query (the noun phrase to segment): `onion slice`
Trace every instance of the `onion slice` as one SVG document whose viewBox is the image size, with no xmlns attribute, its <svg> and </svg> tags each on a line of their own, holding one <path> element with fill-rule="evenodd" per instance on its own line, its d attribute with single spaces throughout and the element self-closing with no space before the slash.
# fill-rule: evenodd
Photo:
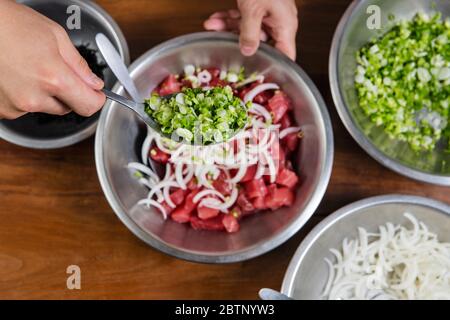
<svg viewBox="0 0 450 320">
<path fill-rule="evenodd" d="M 150 206 L 150 205 L 156 208 L 162 213 L 164 220 L 166 220 L 168 215 L 165 209 L 161 204 L 156 201 L 149 199 L 143 199 L 137 202 L 138 205 L 145 205 Z"/>
<path fill-rule="evenodd" d="M 141 151 L 141 155 L 142 161 L 144 165 L 148 165 L 148 159 L 150 150 L 154 137 L 152 134 L 149 134 L 145 139 L 142 146 Z"/>
<path fill-rule="evenodd" d="M 267 90 L 279 90 L 280 88 L 277 84 L 273 83 L 264 83 L 262 84 L 257 86 L 248 92 L 244 97 L 244 102 L 246 103 L 249 101 L 253 101 L 254 98 L 261 93 Z"/>
<path fill-rule="evenodd" d="M 286 137 L 288 135 L 292 133 L 300 132 L 301 130 L 301 128 L 299 127 L 288 127 L 290 128 L 283 129 L 280 133 L 279 138 L 282 139 Z"/>
<path fill-rule="evenodd" d="M 169 187 L 173 187 L 178 188 L 180 187 L 178 183 L 174 181 L 164 181 L 157 184 L 153 187 L 149 193 L 148 197 L 149 199 L 153 198 L 154 194 L 164 188 Z"/>
<path fill-rule="evenodd" d="M 255 75 L 251 76 L 248 78 L 236 84 L 236 88 L 239 88 L 257 81 L 262 82 L 263 82 L 265 78 L 264 75 L 258 74 L 260 75 Z"/>
<path fill-rule="evenodd" d="M 193 198 L 193 202 L 196 203 L 200 201 L 200 199 L 204 198 L 206 196 L 213 195 L 218 197 L 224 201 L 225 201 L 225 197 L 219 192 L 215 190 L 211 189 L 207 189 L 200 192 Z"/>
<path fill-rule="evenodd" d="M 155 181 L 157 182 L 160 180 L 157 174 L 153 172 L 150 168 L 140 163 L 135 162 L 131 162 L 129 163 L 128 163 L 127 167 L 141 172 L 145 174 Z"/>
<path fill-rule="evenodd" d="M 269 111 L 263 106 L 259 104 L 252 102 L 251 106 L 248 111 L 251 113 L 255 113 L 260 115 L 264 117 L 266 123 L 271 123 L 272 121 L 272 117 Z"/>
</svg>

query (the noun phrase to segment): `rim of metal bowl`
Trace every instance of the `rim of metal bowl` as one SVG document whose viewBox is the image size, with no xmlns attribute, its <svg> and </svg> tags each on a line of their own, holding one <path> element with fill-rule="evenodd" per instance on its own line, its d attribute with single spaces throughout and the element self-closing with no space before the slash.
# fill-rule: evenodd
<svg viewBox="0 0 450 320">
<path fill-rule="evenodd" d="M 12 131 L 1 126 L 0 127 L 0 138 L 1 138 L 11 143 L 24 147 L 35 149 L 55 149 L 70 146 L 87 139 L 95 133 L 98 123 L 98 119 L 87 127 L 80 131 L 74 133 L 65 137 L 53 139 L 36 139 L 19 135 Z M 118 25 L 112 17 L 103 9 L 98 5 L 92 1 L 74 0 L 70 0 L 70 2 L 88 10 L 96 16 L 111 32 L 119 46 L 119 52 L 125 63 L 129 66 L 130 60 L 129 48 L 123 33 Z M 33 0 L 37 2 L 47 2 L 47 0 Z"/>
<path fill-rule="evenodd" d="M 298 65 L 283 54 L 268 45 L 264 44 L 258 49 L 272 56 L 294 70 L 305 82 L 317 102 L 325 130 L 326 148 L 324 162 L 322 166 L 320 182 L 314 191 L 305 209 L 292 223 L 266 242 L 257 244 L 246 249 L 230 254 L 207 254 L 199 252 L 179 249 L 152 236 L 141 229 L 122 209 L 110 185 L 104 165 L 103 156 L 103 134 L 106 122 L 110 112 L 112 102 L 107 103 L 102 112 L 96 136 L 95 151 L 96 166 L 101 186 L 108 201 L 114 212 L 133 234 L 152 247 L 169 255 L 185 260 L 203 263 L 230 263 L 244 261 L 261 255 L 279 246 L 290 238 L 308 221 L 315 211 L 323 198 L 331 176 L 334 152 L 334 142 L 331 122 L 326 105 L 314 83 Z M 143 61 L 152 56 L 156 56 L 160 50 L 164 50 L 200 40 L 205 41 L 232 41 L 238 43 L 238 37 L 232 34 L 217 32 L 199 32 L 178 37 L 165 42 L 151 49 L 132 64 L 129 69 L 131 75 L 140 70 Z M 113 90 L 115 92 L 123 88 L 117 83 Z"/>
<path fill-rule="evenodd" d="M 364 0 L 354 0 L 343 15 L 339 23 L 334 35 L 330 52 L 329 61 L 329 78 L 332 95 L 338 113 L 343 123 L 347 130 L 358 144 L 373 158 L 381 164 L 399 174 L 418 181 L 445 186 L 450 186 L 450 176 L 446 176 L 429 173 L 404 165 L 381 152 L 359 129 L 354 120 L 343 98 L 339 84 L 338 75 L 338 67 L 339 65 L 338 56 L 341 44 L 341 40 L 348 24 L 351 20 L 355 10 L 368 2 Z"/>
<path fill-rule="evenodd" d="M 320 239 L 321 235 L 329 228 L 333 226 L 338 221 L 349 215 L 366 208 L 383 204 L 395 203 L 414 204 L 431 208 L 446 214 L 450 217 L 450 206 L 437 200 L 418 196 L 395 194 L 391 194 L 389 195 L 385 195 L 372 197 L 357 201 L 350 204 L 339 209 L 320 222 L 304 239 L 296 251 L 290 262 L 284 277 L 281 290 L 283 294 L 289 295 L 293 293 L 295 279 L 303 260 L 313 244 Z"/>
</svg>

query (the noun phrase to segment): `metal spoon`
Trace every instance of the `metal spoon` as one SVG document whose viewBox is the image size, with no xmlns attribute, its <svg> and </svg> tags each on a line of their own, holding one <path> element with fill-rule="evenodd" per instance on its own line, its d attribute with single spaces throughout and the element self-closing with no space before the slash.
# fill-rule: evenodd
<svg viewBox="0 0 450 320">
<path fill-rule="evenodd" d="M 262 300 L 293 300 L 293 299 L 275 290 L 267 288 L 264 288 L 259 291 L 259 295 Z"/>
<path fill-rule="evenodd" d="M 104 34 L 100 33 L 96 35 L 96 43 L 106 62 L 118 80 L 129 94 L 134 101 L 128 99 L 105 89 L 102 90 L 108 98 L 132 110 L 149 126 L 154 130 L 161 134 L 160 126 L 151 118 L 145 113 L 145 106 L 141 97 L 137 89 L 133 80 L 129 74 L 128 70 L 122 59 L 114 46 Z"/>
<path fill-rule="evenodd" d="M 203 145 L 202 140 L 198 141 L 195 138 L 193 143 L 187 141 L 175 133 L 169 135 L 162 132 L 160 127 L 145 111 L 145 106 L 142 102 L 143 100 L 138 91 L 133 80 L 129 74 L 128 70 L 121 57 L 114 46 L 104 34 L 100 33 L 95 36 L 97 46 L 108 65 L 118 80 L 129 94 L 134 101 L 130 100 L 105 89 L 103 91 L 108 98 L 134 111 L 148 126 L 159 134 L 175 141 L 187 144 L 199 145 Z M 166 96 L 161 96 L 160 99 L 170 99 L 175 95 L 171 94 Z M 243 129 L 234 132 L 234 136 Z"/>
<path fill-rule="evenodd" d="M 152 129 L 158 133 L 168 138 L 172 138 L 172 137 L 162 132 L 160 127 L 145 111 L 145 106 L 137 88 L 136 87 L 134 81 L 129 74 L 128 70 L 121 57 L 112 43 L 104 34 L 100 33 L 95 36 L 97 46 L 99 49 L 109 67 L 118 80 L 129 94 L 133 100 L 131 100 L 105 89 L 101 90 L 104 92 L 108 99 L 112 100 L 132 110 Z M 170 99 L 173 95 L 162 96 L 161 99 Z"/>
<path fill-rule="evenodd" d="M 145 111 L 145 103 L 140 103 L 133 101 L 115 93 L 105 89 L 102 89 L 103 93 L 105 94 L 107 98 L 116 102 L 130 109 L 136 113 L 144 122 L 154 130 L 161 134 L 169 138 L 171 137 L 161 132 L 160 127 Z M 165 96 L 161 98 L 166 98 Z"/>
</svg>

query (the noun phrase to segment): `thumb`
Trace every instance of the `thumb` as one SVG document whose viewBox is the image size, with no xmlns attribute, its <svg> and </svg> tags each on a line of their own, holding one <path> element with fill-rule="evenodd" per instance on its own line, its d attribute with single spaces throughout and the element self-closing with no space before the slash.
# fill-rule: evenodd
<svg viewBox="0 0 450 320">
<path fill-rule="evenodd" d="M 240 46 L 242 54 L 246 56 L 250 56 L 254 54 L 258 48 L 260 42 L 262 21 L 265 13 L 261 10 L 253 10 L 242 8 L 241 11 L 242 18 L 240 28 Z"/>
<path fill-rule="evenodd" d="M 61 31 L 57 31 L 56 34 L 59 50 L 61 55 L 63 59 L 70 68 L 90 87 L 95 90 L 101 90 L 104 86 L 103 80 L 98 77 L 95 73 L 93 73 L 85 59 L 81 56 L 77 49 L 73 45 L 64 29 Z"/>
</svg>

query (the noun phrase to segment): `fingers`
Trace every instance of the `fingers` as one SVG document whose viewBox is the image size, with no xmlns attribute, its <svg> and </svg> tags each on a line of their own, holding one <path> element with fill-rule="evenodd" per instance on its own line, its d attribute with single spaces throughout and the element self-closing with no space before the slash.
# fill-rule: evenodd
<svg viewBox="0 0 450 320">
<path fill-rule="evenodd" d="M 222 19 L 226 18 L 237 19 L 241 17 L 239 10 L 235 9 L 231 9 L 226 11 L 221 11 L 213 13 L 209 18 L 222 18 Z"/>
<path fill-rule="evenodd" d="M 286 22 L 286 26 L 281 25 L 274 28 L 273 33 L 273 38 L 275 42 L 275 47 L 284 53 L 290 58 L 295 61 L 296 57 L 296 37 L 298 26 L 298 21 L 296 15 L 294 16 L 285 18 Z M 280 21 L 281 17 L 278 18 Z"/>
<path fill-rule="evenodd" d="M 4 119 L 11 120 L 16 119 L 26 114 L 26 112 L 18 110 L 9 104 L 7 103 L 3 103 L 5 104 L 0 105 L 0 119 Z"/>
<path fill-rule="evenodd" d="M 54 27 L 54 32 L 57 39 L 58 47 L 61 55 L 64 60 L 71 69 L 87 84 L 94 90 L 100 90 L 103 88 L 104 84 L 103 80 L 102 80 L 92 72 L 86 61 L 79 53 L 70 40 L 70 39 L 64 29 L 58 25 Z"/>
<path fill-rule="evenodd" d="M 232 10 L 217 12 L 213 14 L 203 23 L 206 30 L 240 32 L 240 45 L 242 53 L 247 56 L 253 55 L 257 50 L 260 41 L 268 41 L 270 37 L 274 40 L 274 44 L 276 48 L 284 53 L 294 61 L 296 57 L 296 35 L 298 26 L 297 13 L 295 2 L 286 2 L 281 10 L 277 7 L 265 8 L 256 1 L 243 1 L 238 2 L 240 10 Z"/>
<path fill-rule="evenodd" d="M 293 60 L 297 59 L 296 58 L 296 33 L 285 32 L 281 32 L 281 35 L 275 38 L 275 47 L 279 50 L 284 53 L 290 58 Z"/>
<path fill-rule="evenodd" d="M 79 76 L 72 71 L 70 67 L 63 62 L 58 64 L 58 71 L 60 75 L 64 75 L 63 79 L 60 78 L 54 85 L 53 96 L 63 104 L 68 106 L 77 113 L 83 116 L 90 116 L 99 110 L 104 105 L 106 97 L 102 92 L 94 90 L 81 80 Z"/>
<path fill-rule="evenodd" d="M 291 60 L 295 61 L 296 57 L 296 49 L 295 45 L 293 46 L 289 43 L 281 42 L 277 42 L 275 45 L 276 48 L 287 55 Z"/>
<path fill-rule="evenodd" d="M 241 22 L 241 15 L 239 11 L 235 9 L 230 9 L 232 10 L 217 12 L 213 13 L 207 20 L 205 20 L 203 25 L 206 30 L 213 31 L 229 31 L 238 33 L 240 28 Z M 260 32 L 260 41 L 267 42 L 269 39 L 268 33 L 262 29 Z"/>
<path fill-rule="evenodd" d="M 241 18 L 241 14 L 239 10 L 235 9 L 230 9 L 232 10 L 228 10 L 227 13 L 229 17 L 229 18 L 233 19 L 237 19 Z"/>
<path fill-rule="evenodd" d="M 242 54 L 246 56 L 250 56 L 254 54 L 258 48 L 261 36 L 262 21 L 266 13 L 264 9 L 258 5 L 258 2 L 242 2 L 239 9 L 240 9 L 242 18 L 241 17 L 240 32 L 240 46 Z"/>
<path fill-rule="evenodd" d="M 71 109 L 63 103 L 52 97 L 48 97 L 44 103 L 46 104 L 42 107 L 45 107 L 44 112 L 49 114 L 58 115 L 63 115 L 67 114 L 71 112 Z"/>
<path fill-rule="evenodd" d="M 296 57 L 296 36 L 298 28 L 298 20 L 297 9 L 295 1 L 286 0 L 282 2 L 285 4 L 272 8 L 269 15 L 264 22 L 266 25 L 270 26 L 270 34 L 273 40 L 276 48 L 284 53 L 294 61 Z"/>
<path fill-rule="evenodd" d="M 227 25 L 225 20 L 221 18 L 210 18 L 204 22 L 204 27 L 206 30 L 213 31 L 223 31 L 228 30 Z"/>
<path fill-rule="evenodd" d="M 204 23 L 204 29 L 212 31 L 229 31 L 236 32 L 239 30 L 240 20 L 240 14 L 238 10 L 230 10 L 228 11 L 216 12 L 209 17 Z"/>
</svg>

